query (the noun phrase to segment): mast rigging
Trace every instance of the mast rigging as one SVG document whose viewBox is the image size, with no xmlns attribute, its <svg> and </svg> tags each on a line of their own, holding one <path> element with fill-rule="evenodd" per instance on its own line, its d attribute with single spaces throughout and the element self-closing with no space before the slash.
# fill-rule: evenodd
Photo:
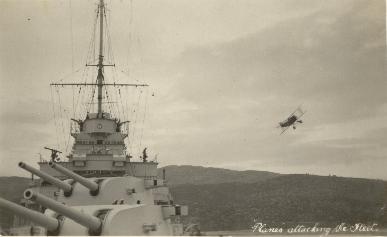
<svg viewBox="0 0 387 237">
<path fill-rule="evenodd" d="M 50 86 L 96 86 L 98 90 L 97 91 L 97 101 L 98 106 L 97 115 L 98 118 L 102 118 L 102 114 L 103 112 L 102 108 L 103 100 L 103 86 L 123 86 L 142 87 L 149 86 L 146 84 L 139 84 L 113 83 L 104 83 L 104 66 L 110 66 L 115 67 L 115 64 L 104 64 L 104 23 L 105 7 L 104 0 L 100 0 L 98 7 L 96 20 L 100 19 L 99 45 L 99 49 L 98 64 L 88 64 L 86 63 L 85 67 L 94 66 L 98 67 L 98 72 L 96 80 L 96 83 L 51 83 Z M 94 98 L 94 91 L 92 96 Z"/>
</svg>

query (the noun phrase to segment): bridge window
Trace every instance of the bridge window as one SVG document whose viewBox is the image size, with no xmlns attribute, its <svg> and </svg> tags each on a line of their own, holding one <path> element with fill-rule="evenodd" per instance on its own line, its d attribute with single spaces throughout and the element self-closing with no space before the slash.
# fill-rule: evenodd
<svg viewBox="0 0 387 237">
<path fill-rule="evenodd" d="M 100 145 L 102 145 L 103 144 L 103 140 L 97 140 L 97 144 Z"/>
</svg>

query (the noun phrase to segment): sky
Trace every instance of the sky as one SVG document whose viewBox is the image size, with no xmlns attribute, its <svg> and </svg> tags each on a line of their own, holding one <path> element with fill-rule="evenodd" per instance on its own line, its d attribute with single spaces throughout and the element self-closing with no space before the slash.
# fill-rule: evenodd
<svg viewBox="0 0 387 237">
<path fill-rule="evenodd" d="M 387 180 L 387 104 L 385 3 L 381 0 L 210 0 L 161 0 L 107 0 L 109 30 L 114 53 L 114 64 L 129 77 L 117 78 L 123 82 L 144 82 L 150 85 L 149 91 L 153 96 L 147 96 L 142 103 L 137 136 L 133 136 L 138 146 L 147 147 L 151 157 L 156 156 L 161 165 L 196 165 L 241 170 L 262 170 L 283 173 L 305 173 L 381 179 Z M 0 134 L 0 176 L 27 176 L 26 172 L 17 168 L 17 162 L 22 161 L 33 164 L 39 160 L 39 152 L 46 158 L 50 155 L 43 147 L 65 148 L 65 143 L 59 137 L 68 137 L 68 130 L 58 128 L 58 100 L 53 99 L 49 83 L 59 81 L 82 81 L 81 72 L 85 64 L 92 32 L 97 1 L 51 0 L 0 0 Z M 300 105 L 307 111 L 303 118 L 304 123 L 295 130 L 290 129 L 283 134 L 276 126 Z M 71 110 L 71 97 L 64 97 L 62 102 L 67 110 Z"/>
</svg>

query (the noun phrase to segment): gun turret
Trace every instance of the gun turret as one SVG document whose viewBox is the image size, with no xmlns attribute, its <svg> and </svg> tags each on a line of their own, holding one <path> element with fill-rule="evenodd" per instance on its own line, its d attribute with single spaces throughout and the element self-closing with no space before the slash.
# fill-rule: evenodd
<svg viewBox="0 0 387 237">
<path fill-rule="evenodd" d="M 62 166 L 57 164 L 54 162 L 50 161 L 49 164 L 50 167 L 71 178 L 78 182 L 89 189 L 91 194 L 95 196 L 96 195 L 98 194 L 99 190 L 99 185 L 95 182 L 89 180 L 67 169 Z"/>
<path fill-rule="evenodd" d="M 59 202 L 45 196 L 41 194 L 37 193 L 30 189 L 26 189 L 24 193 L 24 199 L 34 201 L 56 212 L 73 220 L 81 225 L 86 226 L 89 230 L 90 234 L 97 235 L 101 232 L 102 228 L 102 221 L 98 218 L 94 216 L 83 213 L 71 207 L 69 207 Z"/>
<path fill-rule="evenodd" d="M 56 219 L 52 217 L 47 216 L 42 213 L 35 211 L 29 209 L 22 206 L 9 201 L 2 198 L 0 198 L 0 208 L 3 208 L 9 210 L 14 213 L 23 217 L 41 226 L 45 227 L 48 231 L 53 232 L 57 232 L 59 229 L 60 225 L 59 220 Z"/>
<path fill-rule="evenodd" d="M 19 162 L 19 167 L 24 169 L 35 175 L 36 175 L 49 183 L 53 184 L 54 185 L 63 190 L 66 196 L 68 196 L 71 194 L 72 190 L 72 186 L 69 184 L 62 181 L 43 172 L 28 165 L 23 162 Z"/>
</svg>

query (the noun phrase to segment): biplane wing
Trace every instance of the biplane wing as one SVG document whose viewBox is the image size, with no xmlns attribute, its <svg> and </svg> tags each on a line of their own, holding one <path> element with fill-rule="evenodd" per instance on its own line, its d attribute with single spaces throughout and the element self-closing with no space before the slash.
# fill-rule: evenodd
<svg viewBox="0 0 387 237">
<path fill-rule="evenodd" d="M 298 106 L 296 110 L 292 113 L 289 115 L 289 117 L 293 115 L 297 115 L 295 116 L 300 117 L 307 111 L 303 111 L 301 108 L 301 104 L 300 106 Z"/>
<path fill-rule="evenodd" d="M 306 113 L 306 110 L 302 110 L 301 106 L 298 106 L 296 110 L 289 115 L 288 118 L 294 115 L 299 119 L 300 118 Z"/>
<path fill-rule="evenodd" d="M 290 126 L 286 127 L 281 127 L 282 131 L 280 134 L 281 136 L 289 127 Z"/>
<path fill-rule="evenodd" d="M 299 106 L 298 111 L 301 113 L 297 116 L 298 118 L 299 119 L 308 111 L 304 110 L 302 110 Z"/>
</svg>

